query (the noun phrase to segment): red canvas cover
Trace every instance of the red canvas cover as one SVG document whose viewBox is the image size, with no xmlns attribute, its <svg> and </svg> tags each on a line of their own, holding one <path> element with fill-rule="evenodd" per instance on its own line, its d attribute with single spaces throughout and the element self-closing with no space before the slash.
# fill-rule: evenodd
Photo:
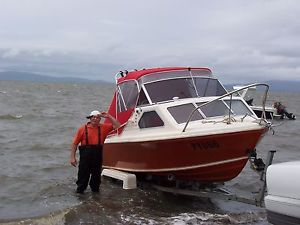
<svg viewBox="0 0 300 225">
<path fill-rule="evenodd" d="M 211 72 L 211 70 L 207 68 L 199 68 L 181 67 L 166 67 L 162 68 L 156 68 L 146 69 L 135 71 L 128 72 L 128 74 L 124 77 L 119 78 L 117 82 L 118 84 L 123 81 L 133 79 L 137 80 L 141 77 L 145 75 L 147 75 L 153 73 L 168 71 L 185 70 L 191 69 L 194 70 L 206 70 L 210 72 Z"/>
<path fill-rule="evenodd" d="M 119 84 L 127 80 L 137 80 L 141 77 L 145 75 L 148 75 L 152 73 L 165 72 L 172 71 L 187 70 L 191 69 L 192 70 L 205 70 L 209 72 L 211 72 L 211 70 L 207 68 L 199 68 L 179 67 L 165 67 L 163 68 L 159 68 L 143 69 L 141 70 L 128 72 L 128 74 L 123 77 L 118 78 L 117 83 L 118 84 Z M 122 125 L 125 125 L 128 120 L 131 116 L 134 110 L 134 108 L 129 108 L 127 111 L 121 112 L 116 115 L 116 92 L 115 92 L 109 108 L 108 111 L 111 115 L 117 119 Z M 125 126 L 123 126 L 117 130 L 118 134 L 120 134 Z M 107 119 L 106 118 L 105 123 L 109 123 L 111 122 Z"/>
</svg>

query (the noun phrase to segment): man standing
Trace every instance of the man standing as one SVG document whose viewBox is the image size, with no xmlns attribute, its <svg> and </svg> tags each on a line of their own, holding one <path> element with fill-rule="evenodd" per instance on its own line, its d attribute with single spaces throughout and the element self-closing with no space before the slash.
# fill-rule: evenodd
<svg viewBox="0 0 300 225">
<path fill-rule="evenodd" d="M 80 144 L 79 149 L 80 158 L 79 165 L 78 173 L 77 188 L 76 192 L 82 194 L 85 190 L 89 184 L 93 192 L 99 192 L 99 187 L 101 182 L 102 160 L 102 152 L 103 146 L 105 139 L 109 132 L 120 127 L 120 123 L 113 117 L 109 114 L 105 112 L 100 112 L 94 109 L 87 118 L 87 119 L 91 120 L 86 124 L 82 125 L 77 131 L 74 137 L 73 142 L 71 146 L 71 151 L 70 164 L 75 167 L 77 166 L 76 152 L 79 144 Z M 111 122 L 111 124 L 104 124 L 100 123 L 101 117 L 108 118 Z"/>
</svg>

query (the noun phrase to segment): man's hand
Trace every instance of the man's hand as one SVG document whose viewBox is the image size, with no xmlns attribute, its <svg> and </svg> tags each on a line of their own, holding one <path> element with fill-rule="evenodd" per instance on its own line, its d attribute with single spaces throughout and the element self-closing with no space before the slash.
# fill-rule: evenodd
<svg viewBox="0 0 300 225">
<path fill-rule="evenodd" d="M 70 160 L 70 164 L 75 167 L 77 166 L 77 162 L 76 158 L 71 158 Z"/>
<path fill-rule="evenodd" d="M 77 145 L 76 145 L 72 143 L 71 146 L 71 153 L 70 160 L 70 164 L 75 167 L 77 166 L 77 162 L 76 155 Z"/>
<path fill-rule="evenodd" d="M 112 116 L 108 113 L 106 112 L 101 112 L 100 116 L 106 118 L 108 118 L 111 122 L 113 124 L 113 128 L 116 129 L 120 127 L 121 125 L 119 121 L 117 120 Z"/>
<path fill-rule="evenodd" d="M 104 118 L 108 118 L 110 115 L 106 112 L 102 111 L 104 112 L 101 112 L 100 116 Z"/>
</svg>

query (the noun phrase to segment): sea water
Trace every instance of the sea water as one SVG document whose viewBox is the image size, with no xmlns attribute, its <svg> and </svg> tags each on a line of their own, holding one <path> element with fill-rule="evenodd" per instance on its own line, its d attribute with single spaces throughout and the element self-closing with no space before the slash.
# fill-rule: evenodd
<svg viewBox="0 0 300 225">
<path fill-rule="evenodd" d="M 0 223 L 7 224 L 171 224 L 268 224 L 265 209 L 241 203 L 227 201 L 202 199 L 200 198 L 165 194 L 150 188 L 140 188 L 133 190 L 123 190 L 120 184 L 104 179 L 99 194 L 92 194 L 89 190 L 82 196 L 75 195 L 77 169 L 69 165 L 70 145 L 74 134 L 77 128 L 86 121 L 85 116 L 92 110 L 107 110 L 111 100 L 114 89 L 113 85 L 41 83 L 20 81 L 0 81 Z M 269 150 L 276 150 L 273 163 L 295 160 L 300 160 L 300 151 L 298 145 L 300 130 L 299 121 L 281 120 L 274 122 L 274 134 L 270 131 L 259 144 L 257 150 L 260 157 L 265 158 Z M 226 187 L 236 193 L 251 197 L 253 191 L 257 191 L 259 186 L 259 175 L 251 170 L 248 164 L 239 176 L 226 184 Z M 294 113 L 300 118 L 300 93 L 270 93 L 269 104 L 275 101 L 281 101 Z"/>
</svg>

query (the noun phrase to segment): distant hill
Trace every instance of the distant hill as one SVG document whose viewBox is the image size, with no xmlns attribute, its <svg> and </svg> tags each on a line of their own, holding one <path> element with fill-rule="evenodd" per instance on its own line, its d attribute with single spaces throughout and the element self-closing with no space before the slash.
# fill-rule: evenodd
<svg viewBox="0 0 300 225">
<path fill-rule="evenodd" d="M 110 83 L 102 80 L 93 80 L 81 78 L 73 77 L 56 77 L 38 74 L 26 72 L 8 71 L 4 71 L 6 72 L 0 72 L 0 80 L 13 80 L 26 81 L 45 82 L 65 83 L 108 83 L 106 84 Z"/>
<path fill-rule="evenodd" d="M 6 72 L 0 72 L 0 80 L 19 80 L 28 81 L 45 82 L 68 83 L 97 83 L 110 84 L 112 83 L 108 82 L 101 80 L 93 80 L 81 78 L 73 77 L 56 77 L 38 74 L 26 72 L 8 71 L 4 71 Z M 300 92 L 300 81 L 289 81 L 275 80 L 271 80 L 269 81 L 265 81 L 261 83 L 267 83 L 270 87 L 270 91 L 289 92 Z M 240 84 L 242 83 L 237 83 L 235 84 L 226 84 L 225 87 L 228 90 L 232 90 L 233 85 L 246 85 L 251 83 Z"/>
<path fill-rule="evenodd" d="M 259 83 L 265 83 L 269 85 L 270 89 L 269 89 L 270 91 L 279 92 L 300 92 L 300 81 L 295 81 L 277 80 L 272 80 L 268 81 L 264 81 Z M 243 84 L 237 83 L 239 84 L 226 84 L 225 87 L 228 90 L 232 90 L 234 85 L 248 85 L 252 83 L 247 83 Z"/>
</svg>

